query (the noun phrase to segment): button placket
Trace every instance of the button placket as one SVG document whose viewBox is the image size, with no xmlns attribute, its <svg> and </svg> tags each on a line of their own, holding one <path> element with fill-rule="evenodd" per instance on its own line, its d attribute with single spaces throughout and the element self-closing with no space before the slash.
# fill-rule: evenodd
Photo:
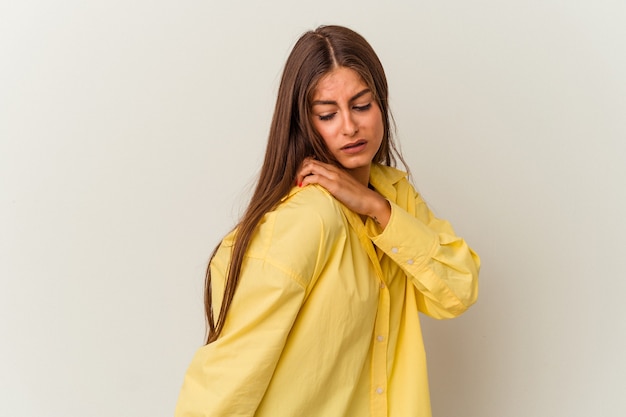
<svg viewBox="0 0 626 417">
<path fill-rule="evenodd" d="M 373 415 L 382 416 L 386 415 L 387 407 L 387 395 L 385 395 L 387 384 L 387 367 L 389 323 L 390 315 L 390 295 L 387 286 L 381 281 L 380 285 L 381 289 L 379 294 L 378 309 L 374 331 L 374 342 L 372 356 L 371 396 Z"/>
</svg>

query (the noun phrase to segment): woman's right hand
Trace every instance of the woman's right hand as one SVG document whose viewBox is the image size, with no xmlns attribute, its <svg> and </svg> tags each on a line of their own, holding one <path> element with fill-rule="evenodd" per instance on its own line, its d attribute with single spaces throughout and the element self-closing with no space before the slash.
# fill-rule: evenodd
<svg viewBox="0 0 626 417">
<path fill-rule="evenodd" d="M 367 185 L 360 182 L 347 171 L 334 165 L 324 163 L 311 158 L 307 158 L 303 162 L 296 177 L 296 184 L 301 187 L 311 184 L 319 184 L 327 190 L 338 200 L 351 210 L 358 214 L 367 216 L 373 219 L 384 229 L 388 222 L 391 213 L 391 209 L 388 202 L 384 197 L 374 190 L 370 189 Z"/>
</svg>

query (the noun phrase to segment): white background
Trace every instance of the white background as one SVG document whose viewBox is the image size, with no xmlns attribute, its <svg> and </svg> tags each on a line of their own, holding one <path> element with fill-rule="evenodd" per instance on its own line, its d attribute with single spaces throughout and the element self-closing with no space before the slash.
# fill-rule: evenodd
<svg viewBox="0 0 626 417">
<path fill-rule="evenodd" d="M 620 0 L 419 1 L 386 3 L 378 1 L 242 2 L 117 0 L 83 1 L 5 0 L 0 5 L 0 416 L 113 417 L 171 416 L 186 366 L 204 338 L 202 299 L 204 266 L 209 253 L 240 215 L 261 162 L 281 69 L 292 45 L 302 32 L 327 22 L 348 25 L 368 38 L 386 67 L 400 142 L 419 189 L 438 216 L 448 218 L 483 258 L 480 302 L 460 319 L 445 321 L 423 319 L 435 417 L 622 416 L 626 414 L 626 321 L 623 309 L 626 281 L 626 4 Z"/>
</svg>

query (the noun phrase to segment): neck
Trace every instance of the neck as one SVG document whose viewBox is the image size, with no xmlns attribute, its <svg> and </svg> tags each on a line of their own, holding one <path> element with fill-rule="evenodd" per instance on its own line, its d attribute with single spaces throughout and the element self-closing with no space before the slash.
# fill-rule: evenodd
<svg viewBox="0 0 626 417">
<path fill-rule="evenodd" d="M 369 183 L 369 181 L 371 165 L 368 165 L 368 166 L 355 169 L 347 170 L 356 180 L 362 184 L 367 187 Z"/>
</svg>

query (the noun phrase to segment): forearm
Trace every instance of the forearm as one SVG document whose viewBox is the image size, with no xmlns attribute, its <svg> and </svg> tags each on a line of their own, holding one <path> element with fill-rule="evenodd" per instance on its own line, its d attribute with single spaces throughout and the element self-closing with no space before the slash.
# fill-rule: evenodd
<svg viewBox="0 0 626 417">
<path fill-rule="evenodd" d="M 385 229 L 389 221 L 391 214 L 391 207 L 389 201 L 382 196 L 376 192 L 370 190 L 371 194 L 369 197 L 369 203 L 365 206 L 369 208 L 364 214 L 371 218 L 376 224 L 380 229 L 381 233 Z"/>
<path fill-rule="evenodd" d="M 456 236 L 447 222 L 438 219 L 434 224 L 429 225 L 392 203 L 392 213 L 387 226 L 383 232 L 377 234 L 373 222 L 368 222 L 368 232 L 374 244 L 383 250 L 403 271 L 420 293 L 420 310 L 436 318 L 447 318 L 456 316 L 462 313 L 475 301 L 477 294 L 477 279 L 480 262 L 478 257 L 469 247 L 462 238 Z"/>
</svg>

